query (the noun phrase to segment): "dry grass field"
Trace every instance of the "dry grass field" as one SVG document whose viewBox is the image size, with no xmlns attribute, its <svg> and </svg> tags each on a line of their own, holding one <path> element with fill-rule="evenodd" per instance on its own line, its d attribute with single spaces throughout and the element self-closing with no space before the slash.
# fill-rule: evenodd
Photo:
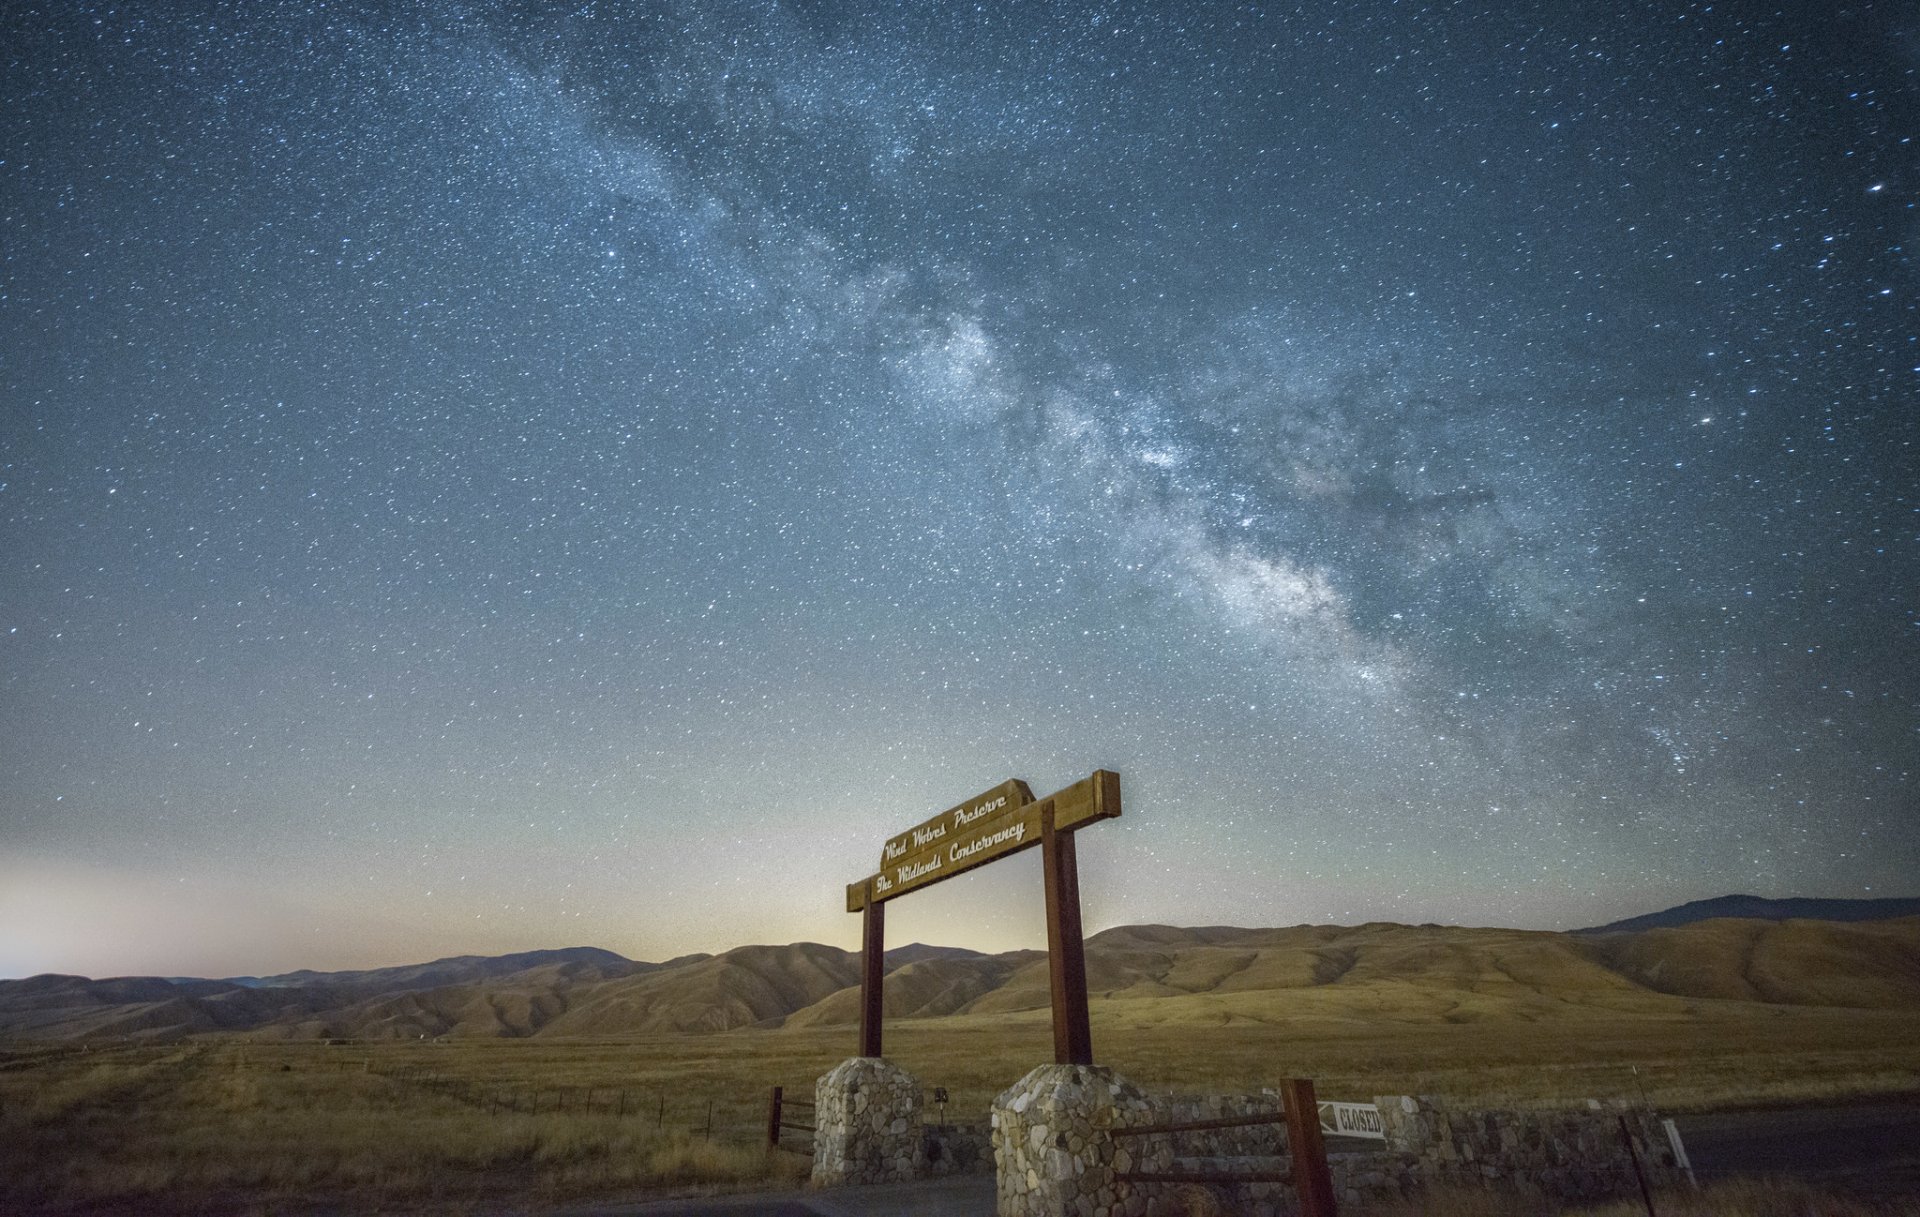
<svg viewBox="0 0 1920 1217">
<path fill-rule="evenodd" d="M 693 1187 L 763 1186 L 801 1177 L 805 1159 L 760 1148 L 769 1086 L 808 1095 L 813 1079 L 852 1050 L 845 1027 L 589 1041 L 552 1039 L 328 1044 L 207 1038 L 147 1047 L 24 1046 L 0 1053 L 0 1212 L 279 1212 L 326 1208 L 464 1211 L 477 1207 L 523 1207 Z M 1102 1061 L 1150 1088 L 1189 1091 L 1252 1089 L 1288 1075 L 1310 1076 L 1329 1099 L 1415 1091 L 1500 1106 L 1642 1096 L 1664 1110 L 1920 1092 L 1920 1018 L 1909 1012 L 1705 1002 L 1665 1018 L 1597 1013 L 1539 1022 L 1395 1020 L 1392 1012 L 1299 1008 L 1282 1020 L 1271 1003 L 1228 994 L 1178 1000 L 1109 1000 L 1095 1004 L 1095 1045 Z M 949 1120 L 980 1121 L 992 1096 L 1051 1052 L 1045 1011 L 889 1023 L 888 1055 L 950 1095 Z"/>
</svg>

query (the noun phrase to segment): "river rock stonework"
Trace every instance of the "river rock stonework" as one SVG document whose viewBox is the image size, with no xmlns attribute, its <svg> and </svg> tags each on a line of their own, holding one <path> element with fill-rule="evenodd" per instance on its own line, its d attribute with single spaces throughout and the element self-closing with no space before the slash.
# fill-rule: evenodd
<svg viewBox="0 0 1920 1217">
<path fill-rule="evenodd" d="M 885 1058 L 848 1058 L 816 1082 L 813 1181 L 816 1185 L 869 1184 L 910 1180 L 926 1174 L 926 1147 L 923 1139 L 922 1088 L 917 1079 Z"/>
<path fill-rule="evenodd" d="M 992 1172 L 994 1165 L 990 1125 L 985 1124 L 924 1124 L 923 1143 L 925 1147 L 925 1174 L 931 1177 Z"/>
<path fill-rule="evenodd" d="M 1152 1104 L 1137 1087 L 1105 1067 L 1051 1064 L 1037 1067 L 994 1100 L 991 1116 L 996 1177 L 997 1211 L 1000 1217 L 1143 1217 L 1148 1211 L 1144 1196 L 1126 1200 L 1113 1172 L 1133 1168 L 1133 1149 L 1107 1135 L 1110 1129 L 1151 1122 Z"/>
<path fill-rule="evenodd" d="M 1050 1065 L 1037 1068 L 995 1100 L 992 1118 L 998 1217 L 1172 1217 L 1194 1211 L 1230 1213 L 1248 1217 L 1284 1217 L 1298 1210 L 1284 1128 L 1275 1124 L 1114 1137 L 1114 1129 L 1279 1113 L 1279 1093 L 1215 1096 L 1149 1094 L 1101 1067 Z M 1328 1154 L 1336 1195 L 1345 1209 L 1415 1197 L 1429 1187 L 1484 1188 L 1547 1201 L 1594 1201 L 1636 1193 L 1634 1163 L 1619 1133 L 1623 1117 L 1650 1185 L 1659 1186 L 1679 1179 L 1664 1137 L 1650 1112 L 1594 1105 L 1586 1109 L 1513 1111 L 1452 1109 L 1430 1097 L 1377 1096 L 1385 1142 L 1376 1149 Z M 1216 1184 L 1119 1182 L 1114 1175 L 1130 1171 L 1164 1174 L 1228 1173 L 1279 1175 L 1283 1182 Z"/>
</svg>

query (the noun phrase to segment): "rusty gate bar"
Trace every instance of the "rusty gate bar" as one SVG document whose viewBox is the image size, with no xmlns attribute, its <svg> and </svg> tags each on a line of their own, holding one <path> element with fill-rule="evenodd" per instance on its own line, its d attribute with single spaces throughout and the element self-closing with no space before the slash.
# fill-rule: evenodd
<svg viewBox="0 0 1920 1217">
<path fill-rule="evenodd" d="M 788 1107 L 814 1108 L 815 1104 L 810 1100 L 786 1099 L 783 1086 L 774 1086 L 770 1097 L 768 1123 L 767 1144 L 770 1149 L 779 1148 L 782 1129 L 811 1133 L 815 1131 L 815 1125 L 800 1123 L 786 1118 L 785 1111 Z M 811 1155 L 812 1149 L 792 1151 Z"/>
<path fill-rule="evenodd" d="M 1135 1136 L 1186 1131 L 1197 1131 L 1284 1123 L 1285 1117 L 1277 1112 L 1237 1117 L 1226 1117 L 1199 1121 L 1123 1127 L 1110 1130 L 1113 1137 Z"/>
<path fill-rule="evenodd" d="M 1173 1183 L 1206 1184 L 1287 1183 L 1291 1177 L 1285 1174 L 1270 1172 L 1233 1173 L 1225 1172 L 1173 1173 L 1129 1172 L 1114 1178 L 1135 1183 Z"/>
<path fill-rule="evenodd" d="M 1299 1217 L 1337 1217 L 1331 1175 L 1319 1126 L 1313 1086 L 1309 1079 L 1286 1079 L 1281 1086 L 1283 1112 L 1118 1128 L 1108 1131 L 1113 1138 L 1263 1125 L 1285 1125 L 1291 1164 L 1290 1175 L 1268 1171 L 1114 1172 L 1114 1180 L 1129 1183 L 1193 1183 L 1200 1184 L 1293 1183 L 1299 1206 Z"/>
</svg>

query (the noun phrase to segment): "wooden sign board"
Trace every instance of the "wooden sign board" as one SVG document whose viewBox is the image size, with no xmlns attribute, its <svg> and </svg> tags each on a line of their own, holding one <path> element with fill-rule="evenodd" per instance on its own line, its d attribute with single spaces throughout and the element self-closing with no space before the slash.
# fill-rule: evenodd
<svg viewBox="0 0 1920 1217">
<path fill-rule="evenodd" d="M 847 887 L 847 911 L 856 912 L 1041 843 L 1047 817 L 1051 815 L 1053 831 L 1062 832 L 1120 814 L 1118 774 L 1103 769 L 1065 789 L 1036 802 L 1026 784 L 1016 779 L 999 785 L 889 840 L 883 848 L 880 871 Z"/>
<path fill-rule="evenodd" d="M 1082 781 L 1037 801 L 1019 779 L 1004 782 L 889 839 L 883 846 L 879 871 L 847 887 L 847 910 L 863 914 L 860 1037 L 862 1057 L 881 1056 L 885 941 L 884 902 L 1035 845 L 1042 846 L 1046 904 L 1050 986 L 1056 1062 L 1074 1064 L 1093 1063 L 1073 828 L 1121 814 L 1119 774 L 1101 769 Z"/>
<path fill-rule="evenodd" d="M 944 811 L 886 842 L 879 861 L 882 871 L 909 853 L 916 853 L 937 844 L 950 835 L 978 824 L 983 818 L 1033 803 L 1034 798 L 1028 785 L 1019 779 L 1012 779 Z"/>
</svg>

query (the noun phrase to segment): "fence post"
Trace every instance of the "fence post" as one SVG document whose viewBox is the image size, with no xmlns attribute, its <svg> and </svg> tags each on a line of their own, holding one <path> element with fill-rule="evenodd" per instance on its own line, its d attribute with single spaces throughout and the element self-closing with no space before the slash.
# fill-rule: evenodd
<svg viewBox="0 0 1920 1217">
<path fill-rule="evenodd" d="M 1645 1209 L 1648 1217 L 1656 1217 L 1656 1212 L 1645 1175 L 1642 1169 L 1636 1145 L 1629 1129 L 1625 1115 L 1621 1114 L 1617 1118 L 1620 1135 L 1628 1154 L 1634 1176 L 1639 1187 Z"/>
<path fill-rule="evenodd" d="M 1311 1079 L 1287 1079 L 1281 1084 L 1294 1186 L 1298 1196 L 1300 1217 L 1336 1217 L 1334 1192 L 1318 1117 L 1318 1107 Z"/>
<path fill-rule="evenodd" d="M 770 1148 L 777 1148 L 780 1136 L 782 1112 L 783 1086 L 776 1085 L 771 1088 L 771 1092 L 767 1130 L 767 1143 Z"/>
</svg>

